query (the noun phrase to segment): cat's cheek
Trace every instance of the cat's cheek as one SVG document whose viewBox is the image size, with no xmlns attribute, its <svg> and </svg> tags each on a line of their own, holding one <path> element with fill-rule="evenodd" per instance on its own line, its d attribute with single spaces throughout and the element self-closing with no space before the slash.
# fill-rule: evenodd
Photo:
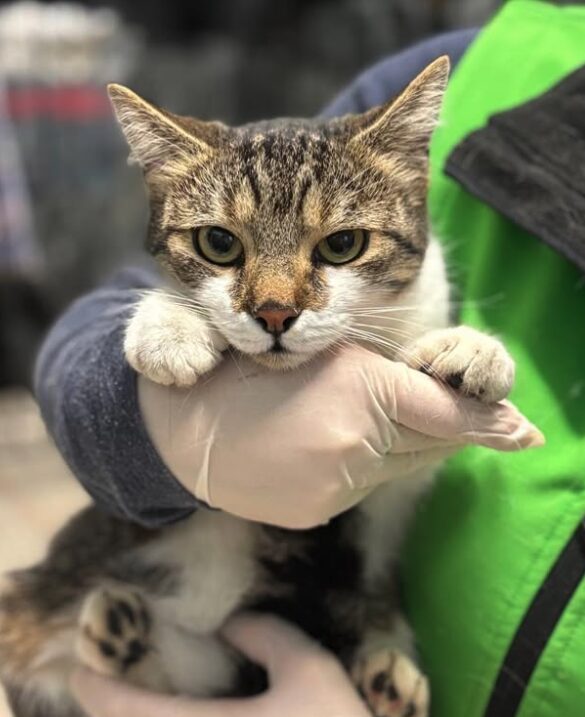
<svg viewBox="0 0 585 717">
<path fill-rule="evenodd" d="M 347 320 L 345 316 L 331 309 L 326 309 L 319 311 L 307 310 L 303 312 L 291 330 L 282 336 L 281 342 L 284 348 L 294 354 L 313 355 L 326 349 L 338 341 L 345 338 L 347 331 Z"/>
<path fill-rule="evenodd" d="M 325 270 L 325 276 L 329 295 L 325 310 L 331 313 L 342 314 L 363 305 L 367 297 L 369 287 L 367 282 L 353 269 L 349 265 L 344 267 L 330 267 Z"/>
<path fill-rule="evenodd" d="M 367 288 L 364 280 L 348 267 L 330 267 L 325 269 L 324 273 L 327 290 L 327 299 L 323 308 L 317 311 L 304 310 L 291 329 L 282 338 L 283 347 L 292 353 L 308 357 L 324 351 L 336 343 L 347 339 L 350 333 L 352 309 L 359 305 Z"/>
</svg>

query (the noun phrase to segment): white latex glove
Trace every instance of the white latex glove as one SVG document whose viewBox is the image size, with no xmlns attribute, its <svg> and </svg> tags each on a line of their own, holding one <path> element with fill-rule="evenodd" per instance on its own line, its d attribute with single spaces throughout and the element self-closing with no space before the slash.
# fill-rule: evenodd
<svg viewBox="0 0 585 717">
<path fill-rule="evenodd" d="M 99 676 L 85 669 L 75 672 L 72 682 L 73 692 L 86 712 L 93 717 L 128 717 L 133 714 L 142 717 L 300 717 L 370 717 L 370 713 L 361 701 L 341 664 L 330 654 L 295 628 L 274 617 L 235 617 L 224 629 L 225 637 L 240 651 L 266 668 L 269 675 L 270 689 L 259 697 L 243 699 L 190 700 L 178 697 L 168 697 L 147 692 L 113 680 Z"/>
<path fill-rule="evenodd" d="M 474 399 L 463 398 L 428 376 L 357 346 L 320 357 L 298 370 L 277 373 L 243 358 L 226 356 L 220 365 L 190 389 L 162 386 L 139 378 L 140 407 L 150 436 L 169 469 L 187 489 L 208 504 L 244 518 L 295 529 L 315 527 L 354 505 L 383 481 L 402 476 L 438 462 L 464 444 L 472 443 L 510 451 L 543 444 L 542 434 L 507 401 L 487 406 Z"/>
</svg>

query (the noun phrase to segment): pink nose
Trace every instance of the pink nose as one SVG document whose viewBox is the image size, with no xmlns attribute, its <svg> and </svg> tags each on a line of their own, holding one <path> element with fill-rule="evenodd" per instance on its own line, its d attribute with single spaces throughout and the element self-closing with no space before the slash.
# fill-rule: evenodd
<svg viewBox="0 0 585 717">
<path fill-rule="evenodd" d="M 271 302 L 267 302 L 258 308 L 254 313 L 254 317 L 261 325 L 263 329 L 269 333 L 276 334 L 280 334 L 286 332 L 292 325 L 301 312 L 296 308 L 288 306 L 284 306 Z"/>
</svg>

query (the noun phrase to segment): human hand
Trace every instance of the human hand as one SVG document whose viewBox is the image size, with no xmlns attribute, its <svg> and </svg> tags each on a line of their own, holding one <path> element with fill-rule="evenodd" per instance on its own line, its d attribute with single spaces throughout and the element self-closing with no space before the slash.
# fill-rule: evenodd
<svg viewBox="0 0 585 717">
<path fill-rule="evenodd" d="M 347 674 L 335 657 L 294 627 L 275 617 L 240 616 L 231 620 L 224 629 L 225 638 L 253 661 L 265 667 L 269 675 L 270 689 L 261 695 L 245 699 L 190 700 L 182 697 L 170 697 L 151 693 L 96 674 L 86 669 L 79 669 L 73 676 L 72 689 L 80 704 L 91 717 L 127 717 L 134 714 L 143 717 L 298 717 L 301 713 L 305 717 L 369 717 L 369 713 L 357 694 Z"/>
<path fill-rule="evenodd" d="M 542 434 L 507 401 L 489 405 L 455 395 L 454 391 L 426 375 L 356 346 L 320 357 L 299 370 L 281 373 L 262 368 L 249 359 L 226 356 L 214 371 L 189 390 L 161 386 L 139 377 L 140 406 L 149 432 L 158 451 L 178 480 L 202 501 L 245 518 L 290 528 L 306 528 L 321 524 L 360 501 L 382 481 L 395 479 L 436 463 L 465 444 L 474 443 L 501 450 L 515 450 L 543 444 Z"/>
</svg>

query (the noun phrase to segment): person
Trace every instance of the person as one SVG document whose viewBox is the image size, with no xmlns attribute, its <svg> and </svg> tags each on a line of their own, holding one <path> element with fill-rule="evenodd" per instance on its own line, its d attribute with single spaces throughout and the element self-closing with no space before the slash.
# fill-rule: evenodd
<svg viewBox="0 0 585 717">
<path fill-rule="evenodd" d="M 578 6 L 561 8 L 532 0 L 514 0 L 478 35 L 459 36 L 452 62 L 458 65 L 447 92 L 444 116 L 431 148 L 431 214 L 440 238 L 453 243 L 452 253 L 466 270 L 460 277 L 463 320 L 484 329 L 501 332 L 522 364 L 515 398 L 521 408 L 545 423 L 548 442 L 545 451 L 507 459 L 475 449 L 454 459 L 418 518 L 405 560 L 405 596 L 432 682 L 434 715 L 512 717 L 521 707 L 524 715 L 581 717 L 585 698 L 579 663 L 585 647 L 585 563 L 582 546 L 585 542 L 584 410 L 579 399 L 585 361 L 585 341 L 577 323 L 585 307 L 578 238 L 580 222 L 567 227 L 567 206 L 580 214 L 579 197 L 562 178 L 556 158 L 569 156 L 566 139 L 584 133 L 577 114 L 567 111 L 572 97 L 581 98 L 573 80 L 549 101 L 547 91 L 584 62 L 585 11 Z M 181 518 L 197 507 L 196 497 L 161 463 L 142 422 L 134 381 L 124 364 L 120 348 L 123 326 L 137 291 L 153 280 L 126 273 L 118 283 L 77 304 L 56 328 L 40 359 L 37 383 L 41 406 L 58 444 L 77 475 L 97 501 L 115 511 L 149 525 L 161 525 Z M 326 112 L 339 114 L 384 100 L 429 59 L 450 49 L 425 44 L 383 63 L 361 77 Z M 149 696 L 83 673 L 75 678 L 74 688 L 90 713 L 99 716 L 114 699 L 128 713 L 152 699 L 162 717 L 177 707 L 181 714 L 204 717 L 211 705 Z M 287 713 L 278 689 L 283 663 L 267 666 L 272 680 L 265 714 Z M 308 680 L 303 711 L 323 703 L 316 681 Z M 503 112 L 541 95 L 544 103 L 530 109 L 530 126 L 523 115 Z M 542 139 L 537 151 L 523 152 L 517 136 Z M 250 628 L 254 644 L 266 628 L 277 641 L 280 625 Z M 349 698 L 337 713 L 361 717 L 359 706 Z M 329 697 L 350 694 L 334 679 Z M 559 129 L 544 136 L 556 149 L 549 156 L 542 132 L 545 126 Z M 232 703 L 234 714 L 245 714 L 246 704 Z M 250 643 L 234 638 L 242 650 L 250 652 Z M 123 455 L 130 470 L 125 475 L 119 456 Z M 473 226 L 473 241 L 461 241 Z M 98 441 L 100 436 L 114 434 L 111 442 Z M 497 112 L 503 113 L 496 123 L 487 120 Z M 309 506 L 313 496 L 297 496 Z"/>
</svg>

